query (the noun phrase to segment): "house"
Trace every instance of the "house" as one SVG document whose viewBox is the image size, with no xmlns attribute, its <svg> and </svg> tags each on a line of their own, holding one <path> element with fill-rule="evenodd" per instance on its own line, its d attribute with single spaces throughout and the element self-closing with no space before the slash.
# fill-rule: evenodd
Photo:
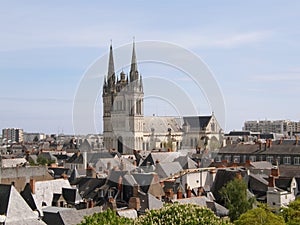
<svg viewBox="0 0 300 225">
<path fill-rule="evenodd" d="M 45 223 L 39 219 L 38 213 L 35 213 L 29 206 L 19 193 L 17 191 L 14 187 L 15 186 L 11 185 L 0 184 L 0 198 L 1 202 L 0 207 L 0 215 L 3 215 L 5 225 L 20 225 L 18 224 L 27 225 L 45 225 Z"/>
<path fill-rule="evenodd" d="M 35 199 L 38 210 L 45 206 L 52 206 L 53 196 L 54 193 L 58 194 L 62 194 L 63 187 L 64 188 L 71 188 L 71 186 L 68 180 L 66 179 L 57 179 L 53 180 L 43 181 L 39 181 L 31 180 L 31 182 L 30 182 L 33 195 Z"/>
</svg>

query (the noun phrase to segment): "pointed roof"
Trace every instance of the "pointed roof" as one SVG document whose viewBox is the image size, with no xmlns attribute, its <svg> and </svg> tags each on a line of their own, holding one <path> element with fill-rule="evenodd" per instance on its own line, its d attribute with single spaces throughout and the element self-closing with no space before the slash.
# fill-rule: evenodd
<svg viewBox="0 0 300 225">
<path fill-rule="evenodd" d="M 112 43 L 110 46 L 109 58 L 108 71 L 108 78 L 109 78 L 115 73 L 114 64 L 113 54 Z"/>
<path fill-rule="evenodd" d="M 133 81 L 138 79 L 138 75 L 137 64 L 136 55 L 135 46 L 135 42 L 133 39 L 133 45 L 132 58 L 131 62 L 130 77 L 130 81 Z"/>
</svg>

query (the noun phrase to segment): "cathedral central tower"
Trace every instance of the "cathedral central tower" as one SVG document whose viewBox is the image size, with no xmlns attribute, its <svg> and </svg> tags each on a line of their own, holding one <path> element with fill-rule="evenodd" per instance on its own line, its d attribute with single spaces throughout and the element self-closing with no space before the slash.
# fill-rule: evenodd
<svg viewBox="0 0 300 225">
<path fill-rule="evenodd" d="M 106 149 L 115 149 L 122 153 L 126 153 L 131 154 L 135 150 L 141 150 L 143 145 L 144 108 L 143 110 L 144 96 L 142 78 L 138 71 L 137 64 L 135 47 L 135 43 L 133 43 L 132 57 L 129 76 L 123 70 L 117 78 L 115 74 L 113 54 L 113 50 L 112 45 L 110 46 L 108 67 L 108 72 L 104 79 L 102 98 L 103 98 L 103 129 L 104 145 Z"/>
</svg>

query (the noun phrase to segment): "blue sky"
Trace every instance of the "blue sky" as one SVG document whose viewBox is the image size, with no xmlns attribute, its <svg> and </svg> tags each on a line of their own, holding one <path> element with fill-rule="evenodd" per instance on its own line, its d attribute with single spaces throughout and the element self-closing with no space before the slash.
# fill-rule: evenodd
<svg viewBox="0 0 300 225">
<path fill-rule="evenodd" d="M 49 133 L 72 133 L 72 113 L 73 99 L 82 76 L 89 66 L 99 57 L 106 54 L 111 38 L 115 47 L 130 43 L 134 35 L 136 41 L 153 40 L 170 42 L 185 47 L 201 57 L 212 71 L 223 93 L 226 107 L 226 130 L 241 129 L 244 120 L 261 119 L 284 119 L 299 120 L 300 110 L 297 100 L 300 93 L 299 85 L 300 77 L 300 1 L 147 1 L 30 1 L 0 1 L 0 128 L 9 127 L 20 127 L 27 131 L 39 131 Z M 169 114 L 169 109 L 160 108 L 160 103 L 151 102 L 151 109 L 145 105 L 145 112 L 163 115 Z M 161 68 L 161 73 L 146 66 L 140 66 L 140 72 L 146 75 L 151 72 L 163 76 L 167 79 L 173 79 L 167 69 Z M 210 112 L 204 105 L 203 114 Z M 97 125 L 101 133 L 101 119 Z M 142 53 L 137 51 L 137 56 Z"/>
</svg>

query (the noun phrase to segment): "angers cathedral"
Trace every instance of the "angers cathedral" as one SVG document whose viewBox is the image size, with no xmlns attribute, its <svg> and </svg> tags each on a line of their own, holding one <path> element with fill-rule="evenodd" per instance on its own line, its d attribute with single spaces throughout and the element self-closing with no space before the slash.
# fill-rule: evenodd
<svg viewBox="0 0 300 225">
<path fill-rule="evenodd" d="M 104 147 L 107 149 L 116 149 L 119 153 L 132 154 L 134 150 L 162 150 L 175 151 L 179 149 L 215 149 L 220 147 L 223 142 L 223 132 L 213 113 L 211 116 L 192 116 L 179 118 L 179 117 L 144 116 L 144 97 L 142 76 L 139 74 L 136 54 L 135 43 L 133 42 L 131 65 L 129 75 L 122 71 L 117 77 L 115 73 L 112 44 L 110 47 L 109 53 L 108 72 L 104 79 L 102 96 L 103 102 L 103 135 Z"/>
</svg>

